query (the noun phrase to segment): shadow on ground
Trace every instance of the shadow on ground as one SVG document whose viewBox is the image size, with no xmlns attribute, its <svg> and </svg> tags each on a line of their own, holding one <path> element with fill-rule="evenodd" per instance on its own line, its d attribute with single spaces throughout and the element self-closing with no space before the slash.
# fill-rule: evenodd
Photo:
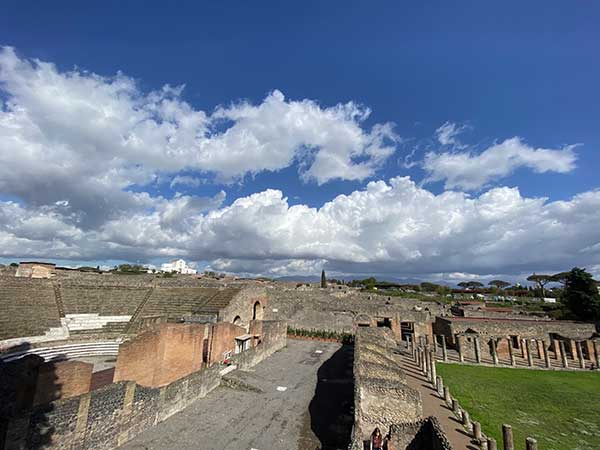
<svg viewBox="0 0 600 450">
<path fill-rule="evenodd" d="M 352 414 L 354 389 L 352 372 L 354 347 L 350 345 L 344 345 L 331 356 L 319 369 L 317 373 L 317 384 L 314 395 L 310 403 L 307 420 L 310 420 L 310 429 L 317 439 L 312 439 L 311 446 L 306 448 L 321 450 L 333 450 L 349 447 L 353 418 Z"/>
</svg>

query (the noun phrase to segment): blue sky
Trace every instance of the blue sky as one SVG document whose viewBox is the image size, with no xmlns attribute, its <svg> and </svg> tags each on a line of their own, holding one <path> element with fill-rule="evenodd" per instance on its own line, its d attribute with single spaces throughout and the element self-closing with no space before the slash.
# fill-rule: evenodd
<svg viewBox="0 0 600 450">
<path fill-rule="evenodd" d="M 0 168 L 0 198 L 6 211 L 0 217 L 3 260 L 42 258 L 97 262 L 124 260 L 156 263 L 179 256 L 217 269 L 274 275 L 307 274 L 324 267 L 335 273 L 444 278 L 498 274 L 514 276 L 533 270 L 553 270 L 577 264 L 600 268 L 600 234 L 592 227 L 598 207 L 600 65 L 598 54 L 600 6 L 590 3 L 581 8 L 562 2 L 504 2 L 500 4 L 431 2 L 417 5 L 387 2 L 230 2 L 226 4 L 179 1 L 176 8 L 157 2 L 105 2 L 89 5 L 69 1 L 27 8 L 22 2 L 7 1 L 0 17 L 0 45 L 10 46 L 13 57 L 4 54 L 4 76 L 0 80 L 1 113 L 33 126 L 43 137 L 29 133 L 14 137 L 15 127 L 6 125 L 2 136 L 16 147 L 1 147 L 6 174 Z M 98 89 L 111 85 L 117 72 L 135 85 L 129 108 L 153 102 L 149 97 L 165 85 L 186 87 L 169 98 L 207 116 L 212 138 L 237 123 L 245 137 L 244 121 L 251 115 L 265 113 L 249 128 L 257 150 L 248 154 L 245 141 L 218 142 L 217 151 L 231 156 L 209 164 L 194 152 L 193 130 L 179 138 L 177 165 L 159 156 L 167 147 L 153 134 L 141 138 L 141 147 L 152 147 L 153 156 L 146 158 L 135 152 L 110 154 L 116 143 L 95 140 L 104 133 L 97 117 L 77 113 L 74 81 L 50 85 L 75 70 L 80 78 L 104 77 Z M 57 170 L 27 169 L 9 157 L 28 147 L 34 161 L 36 151 L 73 161 L 73 179 L 90 180 L 89 167 L 101 153 L 120 160 L 120 166 L 108 165 L 100 181 L 115 188 L 86 195 L 75 181 L 68 187 L 61 185 Z M 409 176 L 413 185 L 397 184 L 392 195 L 369 193 L 368 182 L 391 184 L 390 179 Z M 101 92 L 92 101 L 105 115 L 122 93 Z M 294 121 L 314 120 L 300 137 L 290 138 L 297 130 L 279 117 L 281 106 Z M 239 199 L 271 209 L 248 213 L 249 208 L 228 209 Z M 330 142 L 331 151 L 322 152 L 322 138 L 338 125 L 342 128 Z M 55 115 L 70 118 L 74 134 L 47 118 Z M 351 195 L 346 202 L 338 201 L 334 213 L 321 207 L 341 194 Z M 56 92 L 56 105 L 40 104 L 41 92 Z M 165 214 L 176 209 L 181 226 L 166 225 Z M 320 152 L 326 159 L 345 158 L 336 169 L 318 161 Z M 337 105 L 353 102 L 342 117 L 331 118 Z M 153 110 L 149 118 L 160 124 L 173 119 Z M 10 61 L 31 66 L 26 71 L 10 69 Z M 271 112 L 259 109 L 270 99 L 277 104 Z M 328 228 L 328 233 L 305 230 L 312 224 Z M 441 129 L 458 131 L 442 143 Z M 279 189 L 288 202 L 264 193 Z M 307 209 L 308 218 L 290 208 L 293 204 Z M 442 222 L 453 216 L 462 219 L 446 228 Z M 16 180 L 35 180 L 35 187 L 21 186 Z M 28 112 L 27 119 L 13 117 L 19 108 Z M 141 130 L 120 130 L 121 136 L 133 136 Z M 118 229 L 129 231 L 126 239 L 115 238 Z M 174 206 L 173 198 L 186 198 L 186 205 Z M 46 71 L 34 59 L 55 65 Z M 539 217 L 537 223 L 524 220 L 526 214 Z M 431 208 L 449 208 L 438 217 Z M 469 230 L 471 222 L 481 223 L 482 229 Z M 46 73 L 45 85 L 32 81 Z M 276 153 L 288 144 L 288 156 Z M 522 256 L 531 247 L 537 257 Z M 485 216 L 491 207 L 499 217 Z M 357 165 L 366 162 L 362 176 Z M 220 105 L 225 113 L 213 115 Z"/>
</svg>

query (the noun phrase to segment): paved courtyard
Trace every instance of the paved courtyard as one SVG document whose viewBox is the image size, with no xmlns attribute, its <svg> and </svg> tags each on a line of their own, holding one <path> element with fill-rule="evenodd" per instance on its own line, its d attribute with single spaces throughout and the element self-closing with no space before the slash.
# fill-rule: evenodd
<svg viewBox="0 0 600 450">
<path fill-rule="evenodd" d="M 236 371 L 228 375 L 234 382 L 223 385 L 182 411 L 135 438 L 120 448 L 124 450 L 160 449 L 203 450 L 306 450 L 343 448 L 343 441 L 348 438 L 351 425 L 350 409 L 353 391 L 351 378 L 352 348 L 343 347 L 339 344 L 296 340 L 290 339 L 286 348 L 278 352 L 248 372 Z"/>
</svg>

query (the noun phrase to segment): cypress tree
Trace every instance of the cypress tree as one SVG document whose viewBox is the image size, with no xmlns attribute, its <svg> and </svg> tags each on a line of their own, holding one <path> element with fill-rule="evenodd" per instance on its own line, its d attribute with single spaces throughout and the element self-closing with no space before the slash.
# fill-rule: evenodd
<svg viewBox="0 0 600 450">
<path fill-rule="evenodd" d="M 322 270 L 321 279 L 321 288 L 326 288 L 327 286 L 327 282 L 325 272 L 326 271 Z"/>
</svg>

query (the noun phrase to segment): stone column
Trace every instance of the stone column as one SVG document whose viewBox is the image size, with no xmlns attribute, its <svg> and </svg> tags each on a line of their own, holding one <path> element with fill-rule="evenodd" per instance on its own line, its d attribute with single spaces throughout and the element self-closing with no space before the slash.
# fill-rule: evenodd
<svg viewBox="0 0 600 450">
<path fill-rule="evenodd" d="M 475 421 L 472 422 L 473 428 L 473 437 L 477 442 L 481 442 L 482 438 L 481 426 L 479 422 Z"/>
<path fill-rule="evenodd" d="M 547 368 L 551 368 L 551 363 L 548 350 L 546 341 L 541 341 L 542 345 L 543 355 L 545 363 L 545 367 Z"/>
<path fill-rule="evenodd" d="M 560 349 L 559 340 L 555 339 L 553 339 L 552 342 L 553 350 L 555 358 L 559 362 L 561 358 L 560 353 Z"/>
<path fill-rule="evenodd" d="M 446 340 L 445 335 L 442 335 L 441 337 L 442 353 L 443 361 L 446 362 L 447 362 L 447 351 Z"/>
<path fill-rule="evenodd" d="M 437 353 L 437 335 L 434 334 L 433 337 L 433 343 L 432 341 L 434 355 L 438 354 Z"/>
<path fill-rule="evenodd" d="M 462 423 L 464 427 L 468 430 L 471 430 L 472 425 L 468 411 L 467 411 L 463 409 L 462 414 Z"/>
<path fill-rule="evenodd" d="M 432 381 L 431 375 L 432 373 L 431 354 L 431 350 L 427 346 L 425 350 L 426 369 L 427 379 L 430 381 Z"/>
<path fill-rule="evenodd" d="M 430 363 L 431 373 L 430 375 L 431 381 L 434 385 L 435 384 L 437 375 L 435 355 L 432 349 L 430 352 Z"/>
<path fill-rule="evenodd" d="M 543 346 L 543 341 L 538 339 L 536 339 L 537 349 L 538 357 L 541 361 L 544 357 Z"/>
<path fill-rule="evenodd" d="M 514 450 L 514 445 L 512 428 L 510 425 L 504 424 L 502 425 L 503 441 L 503 449 L 506 450 Z"/>
<path fill-rule="evenodd" d="M 460 416 L 460 406 L 458 400 L 454 399 L 452 399 L 452 409 L 454 413 L 456 416 Z"/>
<path fill-rule="evenodd" d="M 497 450 L 497 443 L 495 439 L 493 438 L 488 438 L 487 440 L 488 450 Z"/>
<path fill-rule="evenodd" d="M 481 363 L 481 355 L 480 346 L 479 337 L 474 337 L 474 345 L 475 359 L 477 364 Z"/>
<path fill-rule="evenodd" d="M 600 343 L 596 341 L 595 340 L 593 344 L 596 362 L 596 369 L 600 370 Z"/>
<path fill-rule="evenodd" d="M 516 362 L 515 358 L 514 351 L 512 344 L 512 339 L 510 338 L 508 338 L 508 349 L 509 353 L 510 361 L 511 366 L 516 366 Z"/>
<path fill-rule="evenodd" d="M 443 393 L 444 399 L 447 405 L 447 406 L 451 407 L 452 405 L 452 399 L 449 390 L 448 386 L 444 386 L 443 389 Z"/>
<path fill-rule="evenodd" d="M 456 336 L 456 340 L 458 349 L 459 360 L 461 363 L 464 362 L 464 343 L 465 339 L 464 336 Z"/>
<path fill-rule="evenodd" d="M 560 340 L 559 341 L 559 346 L 562 363 L 562 367 L 564 368 L 568 368 L 568 364 L 567 357 L 565 349 L 564 341 Z"/>
<path fill-rule="evenodd" d="M 521 351 L 521 355 L 524 360 L 526 357 L 526 339 L 522 339 L 521 337 L 520 341 Z"/>
<path fill-rule="evenodd" d="M 585 369 L 586 365 L 585 364 L 585 360 L 584 360 L 582 348 L 581 343 L 580 341 L 577 341 L 576 344 L 577 358 L 578 356 L 580 367 L 581 369 Z"/>
<path fill-rule="evenodd" d="M 418 348 L 415 348 L 414 356 L 415 362 L 416 363 L 419 368 L 420 366 L 420 353 Z"/>
<path fill-rule="evenodd" d="M 526 440 L 526 450 L 538 450 L 538 447 L 537 442 L 534 438 L 528 437 Z"/>
<path fill-rule="evenodd" d="M 572 358 L 575 362 L 577 359 L 577 351 L 575 343 L 576 342 L 572 339 L 569 340 L 569 341 Z"/>
<path fill-rule="evenodd" d="M 494 365 L 498 365 L 498 358 L 497 351 L 496 342 L 495 338 L 492 338 L 491 343 L 491 350 L 493 362 Z"/>
<path fill-rule="evenodd" d="M 441 398 L 445 398 L 443 397 L 444 393 L 444 389 L 443 380 L 441 376 L 436 376 L 436 389 L 438 394 Z"/>
<path fill-rule="evenodd" d="M 528 366 L 531 367 L 533 366 L 533 363 L 531 350 L 530 343 L 530 339 L 528 339 L 525 341 L 525 345 L 527 356 Z"/>
</svg>

